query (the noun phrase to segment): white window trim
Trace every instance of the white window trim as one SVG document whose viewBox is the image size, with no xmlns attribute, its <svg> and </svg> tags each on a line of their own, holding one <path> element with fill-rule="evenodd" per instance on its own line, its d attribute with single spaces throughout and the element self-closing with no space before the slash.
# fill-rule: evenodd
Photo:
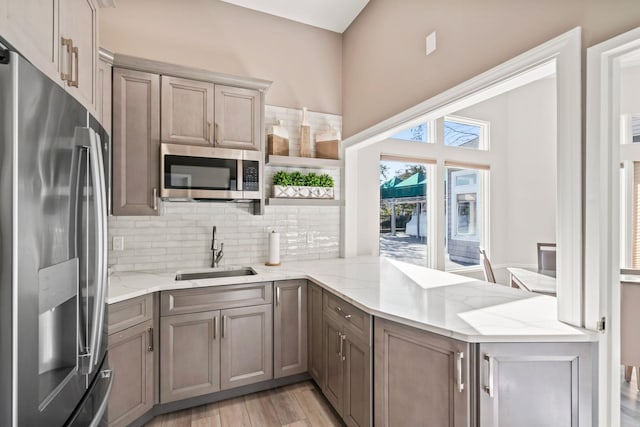
<svg viewBox="0 0 640 427">
<path fill-rule="evenodd" d="M 453 148 L 461 148 L 467 150 L 490 151 L 490 123 L 486 121 L 461 116 L 453 115 L 445 115 L 443 119 L 446 121 L 451 121 L 463 124 L 471 125 L 480 127 L 481 131 L 479 137 L 479 148 L 469 148 L 453 146 L 446 146 Z M 444 146 L 444 139 L 442 143 Z"/>
<path fill-rule="evenodd" d="M 342 256 L 350 257 L 358 254 L 358 159 L 360 149 L 388 138 L 403 128 L 428 120 L 454 113 L 479 102 L 555 72 L 557 81 L 557 113 L 558 117 L 557 144 L 558 185 L 557 224 L 558 262 L 558 319 L 577 326 L 583 325 L 583 268 L 582 191 L 581 92 L 581 29 L 577 27 L 496 67 L 344 140 L 341 145 L 345 162 L 345 177 L 342 190 L 345 197 L 342 226 Z M 476 162 L 485 162 L 489 153 L 475 150 L 457 150 L 472 153 L 476 158 Z M 443 199 L 443 186 L 437 186 L 436 197 Z M 441 179 L 440 163 L 437 169 Z M 435 235 L 435 239 L 442 240 L 440 235 Z"/>
<path fill-rule="evenodd" d="M 630 52 L 640 49 L 640 27 L 587 49 L 586 175 L 585 230 L 585 297 L 584 310 L 586 327 L 594 330 L 601 317 L 606 317 L 606 329 L 599 342 L 598 373 L 598 425 L 620 425 L 620 292 L 619 259 L 620 179 L 619 164 L 621 156 L 626 157 L 624 151 L 633 149 L 635 144 L 620 144 L 622 131 L 619 118 L 620 58 Z"/>
</svg>

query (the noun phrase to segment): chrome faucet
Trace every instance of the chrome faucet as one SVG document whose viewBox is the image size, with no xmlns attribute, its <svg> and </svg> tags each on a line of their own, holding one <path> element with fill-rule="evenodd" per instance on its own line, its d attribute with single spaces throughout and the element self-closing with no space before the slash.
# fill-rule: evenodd
<svg viewBox="0 0 640 427">
<path fill-rule="evenodd" d="M 216 226 L 213 226 L 212 233 L 212 240 L 211 244 L 212 258 L 211 267 L 213 268 L 217 267 L 224 254 L 223 251 L 224 243 L 220 243 L 220 249 L 218 250 L 216 246 Z"/>
</svg>

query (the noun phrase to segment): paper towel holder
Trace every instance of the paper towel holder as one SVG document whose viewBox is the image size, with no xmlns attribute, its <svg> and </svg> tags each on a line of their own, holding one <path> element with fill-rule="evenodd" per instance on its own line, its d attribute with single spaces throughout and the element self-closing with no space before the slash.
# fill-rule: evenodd
<svg viewBox="0 0 640 427">
<path fill-rule="evenodd" d="M 281 266 L 279 252 L 279 248 L 278 246 L 276 258 L 278 262 L 268 262 L 270 261 L 265 262 L 266 267 L 267 266 Z M 271 243 L 271 237 L 274 236 L 279 238 L 275 230 L 272 230 L 270 234 L 269 232 L 269 236 L 270 238 L 269 243 Z M 270 253 L 271 251 L 271 244 L 270 246 Z M 271 252 L 269 257 L 270 259 L 271 257 Z M 279 239 L 278 240 L 278 245 L 279 243 Z"/>
</svg>

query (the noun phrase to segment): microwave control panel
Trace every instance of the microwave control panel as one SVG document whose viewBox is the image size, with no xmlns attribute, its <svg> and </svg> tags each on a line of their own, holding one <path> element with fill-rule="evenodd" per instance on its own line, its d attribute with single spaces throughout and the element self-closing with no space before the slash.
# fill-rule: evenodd
<svg viewBox="0 0 640 427">
<path fill-rule="evenodd" d="M 243 191 L 259 191 L 259 163 L 254 161 L 244 161 L 243 168 Z"/>
</svg>

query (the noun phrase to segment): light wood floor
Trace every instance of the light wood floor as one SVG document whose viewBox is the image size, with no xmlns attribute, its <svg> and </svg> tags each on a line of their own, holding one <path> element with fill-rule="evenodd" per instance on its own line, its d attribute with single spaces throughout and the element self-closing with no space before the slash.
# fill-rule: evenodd
<svg viewBox="0 0 640 427">
<path fill-rule="evenodd" d="M 621 427 L 635 427 L 640 426 L 640 392 L 638 388 L 637 378 L 635 368 L 634 370 L 631 382 L 628 383 L 624 381 L 624 370 L 621 370 Z"/>
<path fill-rule="evenodd" d="M 285 426 L 289 427 L 328 426 L 345 426 L 333 411 L 319 389 L 310 381 L 296 384 L 185 410 L 168 414 L 154 418 L 146 427 L 232 427 Z"/>
</svg>

